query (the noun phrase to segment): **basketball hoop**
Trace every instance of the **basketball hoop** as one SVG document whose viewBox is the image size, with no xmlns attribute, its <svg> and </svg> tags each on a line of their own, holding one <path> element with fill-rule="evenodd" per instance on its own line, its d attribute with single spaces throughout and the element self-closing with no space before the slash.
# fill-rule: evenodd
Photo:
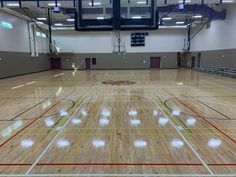
<svg viewBox="0 0 236 177">
<path fill-rule="evenodd" d="M 115 40 L 116 40 L 115 44 L 113 44 L 113 53 L 116 54 L 121 55 L 121 54 L 125 55 L 126 54 L 126 50 L 125 41 L 122 45 L 121 34 L 120 36 L 120 31 L 114 31 L 115 36 Z"/>
</svg>

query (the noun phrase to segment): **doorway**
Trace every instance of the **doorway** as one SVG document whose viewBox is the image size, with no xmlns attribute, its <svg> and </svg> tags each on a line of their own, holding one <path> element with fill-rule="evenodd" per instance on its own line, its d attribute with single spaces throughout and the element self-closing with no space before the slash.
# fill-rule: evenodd
<svg viewBox="0 0 236 177">
<path fill-rule="evenodd" d="M 89 58 L 85 58 L 85 68 L 86 70 L 90 70 L 91 68 L 91 59 Z"/>
<path fill-rule="evenodd" d="M 181 53 L 179 51 L 177 54 L 177 68 L 181 67 Z"/>
<path fill-rule="evenodd" d="M 197 67 L 200 68 L 201 62 L 201 53 L 198 53 L 197 56 Z"/>
<path fill-rule="evenodd" d="M 191 61 L 191 68 L 194 68 L 195 66 L 196 57 L 194 56 L 192 56 Z"/>
<path fill-rule="evenodd" d="M 156 68 L 160 68 L 161 57 L 150 57 L 150 68 L 152 69 Z"/>
<path fill-rule="evenodd" d="M 55 58 L 51 58 L 51 69 L 53 69 L 57 70 L 61 69 L 61 58 L 57 57 Z"/>
</svg>

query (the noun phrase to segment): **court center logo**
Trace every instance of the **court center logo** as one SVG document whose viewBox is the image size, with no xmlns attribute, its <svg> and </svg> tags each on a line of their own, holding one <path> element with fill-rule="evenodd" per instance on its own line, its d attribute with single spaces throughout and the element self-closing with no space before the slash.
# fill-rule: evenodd
<svg viewBox="0 0 236 177">
<path fill-rule="evenodd" d="M 112 80 L 107 80 L 109 81 L 103 81 L 102 84 L 113 85 L 131 85 L 136 84 L 136 82 L 127 80 L 114 80 L 116 81 Z"/>
</svg>

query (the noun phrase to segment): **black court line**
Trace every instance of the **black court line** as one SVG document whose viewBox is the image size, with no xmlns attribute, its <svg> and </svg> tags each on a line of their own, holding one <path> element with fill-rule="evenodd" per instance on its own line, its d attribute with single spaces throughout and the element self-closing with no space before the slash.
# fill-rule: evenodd
<svg viewBox="0 0 236 177">
<path fill-rule="evenodd" d="M 231 97 L 229 98 L 234 97 L 236 97 L 236 96 L 232 96 L 234 95 L 230 96 L 196 96 L 191 98 L 204 97 L 215 98 L 219 98 L 217 97 L 222 98 L 226 98 Z"/>
<path fill-rule="evenodd" d="M 18 117 L 29 111 L 42 103 L 47 100 L 49 99 L 47 98 L 45 99 L 33 106 L 22 112 L 9 120 L 7 121 L 12 121 Z"/>
<path fill-rule="evenodd" d="M 47 132 L 48 135 L 52 130 L 53 129 L 59 124 L 61 120 L 63 120 L 64 117 L 61 116 L 57 122 L 51 127 L 49 129 Z"/>
<path fill-rule="evenodd" d="M 50 98 L 46 98 L 46 99 L 40 102 L 24 111 L 13 118 L 9 120 L 0 120 L 1 123 L 1 121 L 4 122 L 8 122 L 15 121 L 15 119 L 21 115 L 22 115 L 27 112 L 39 105 L 48 99 Z M 69 108 L 64 111 L 68 111 L 74 107 L 75 103 L 73 100 L 67 99 L 66 99 L 65 98 L 61 100 L 65 100 L 70 101 L 72 104 Z M 59 115 L 60 113 L 58 112 L 56 113 L 40 117 L 39 119 L 40 119 L 52 116 Z M 24 119 L 18 119 L 21 120 L 32 120 L 35 118 L 26 118 Z"/>
<path fill-rule="evenodd" d="M 178 98 L 169 98 L 171 99 L 167 99 L 164 103 L 164 104 L 170 111 L 174 111 L 173 110 L 167 103 L 172 100 L 176 99 Z M 229 119 L 223 118 L 214 117 L 210 117 L 204 116 L 205 118 L 219 120 L 229 121 Z M 181 115 L 189 116 L 198 117 L 197 115 L 189 114 L 184 112 L 180 112 Z M 230 119 L 230 121 L 236 121 L 236 119 Z"/>
<path fill-rule="evenodd" d="M 206 104 L 198 100 L 196 100 L 196 101 L 205 106 L 212 110 L 225 117 L 230 120 L 233 120 L 231 118 L 224 114 L 220 112 Z"/>
<path fill-rule="evenodd" d="M 173 117 L 177 117 L 176 118 L 187 130 L 191 133 L 193 133 L 191 129 L 178 117 L 176 116 Z"/>
<path fill-rule="evenodd" d="M 62 100 L 65 100 L 71 102 L 72 104 L 70 107 L 65 110 L 66 111 L 68 111 L 74 107 L 75 103 L 73 100 L 63 98 Z M 51 116 L 55 116 L 60 114 L 60 112 L 56 112 L 58 113 L 51 114 L 44 116 L 42 116 L 38 119 L 46 118 Z M 29 119 L 25 118 L 27 119 L 19 119 L 22 120 L 32 120 L 35 118 L 27 118 Z"/>
<path fill-rule="evenodd" d="M 193 133 L 192 130 L 178 117 L 177 116 L 174 116 L 190 133 Z M 171 108 L 167 106 L 166 102 L 171 99 L 168 99 L 166 101 L 164 101 L 164 104 L 166 108 L 168 108 L 169 110 L 172 111 L 172 109 Z M 172 98 L 171 98 L 172 99 Z"/>
</svg>

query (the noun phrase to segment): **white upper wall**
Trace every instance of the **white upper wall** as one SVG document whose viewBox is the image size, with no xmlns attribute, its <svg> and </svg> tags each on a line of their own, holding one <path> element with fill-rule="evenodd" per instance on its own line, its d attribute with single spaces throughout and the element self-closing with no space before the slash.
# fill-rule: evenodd
<svg viewBox="0 0 236 177">
<path fill-rule="evenodd" d="M 76 53 L 112 53 L 113 49 L 113 44 L 115 44 L 115 36 L 113 32 L 87 32 L 65 31 L 53 31 L 53 40 L 55 40 L 58 47 L 65 51 L 72 51 Z M 148 31 L 150 36 L 146 36 L 145 41 L 145 47 L 131 47 L 131 31 L 125 31 L 121 32 L 122 43 L 125 42 L 126 46 L 126 51 L 129 53 L 136 53 L 143 52 L 141 53 L 150 52 L 176 52 L 181 51 L 184 45 L 184 39 L 186 36 L 186 30 L 182 29 L 178 30 L 170 29 L 169 30 L 165 29 L 166 30 Z M 142 32 L 146 32 L 144 29 Z"/>
<path fill-rule="evenodd" d="M 203 51 L 212 50 L 231 49 L 235 49 L 236 47 L 236 5 L 231 4 L 227 9 L 226 19 L 222 21 L 212 21 L 209 29 L 204 28 L 201 32 L 198 33 L 192 41 L 191 46 L 191 50 L 194 51 Z"/>
<path fill-rule="evenodd" d="M 4 29 L 4 28 L 0 26 L 0 51 L 4 51 L 21 52 L 30 52 L 29 34 L 28 25 L 28 21 L 25 20 L 7 13 L 0 10 L 0 21 L 5 21 L 10 23 L 13 25 L 13 29 Z M 44 53 L 48 52 L 48 43 L 46 38 L 42 39 L 37 39 L 37 43 L 39 51 L 39 53 Z"/>
</svg>

